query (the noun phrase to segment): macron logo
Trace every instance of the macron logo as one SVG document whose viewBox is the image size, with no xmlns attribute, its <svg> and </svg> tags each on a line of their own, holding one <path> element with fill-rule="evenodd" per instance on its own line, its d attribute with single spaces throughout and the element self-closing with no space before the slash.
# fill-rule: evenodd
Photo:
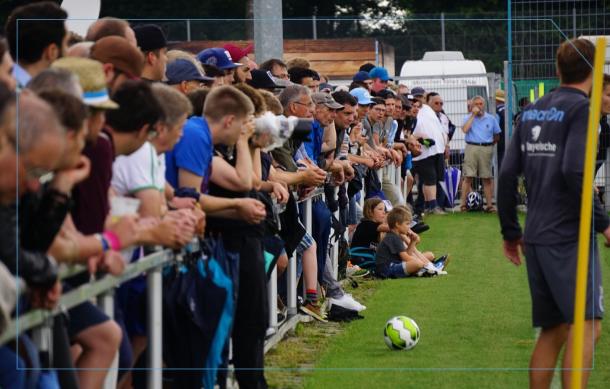
<svg viewBox="0 0 610 389">
<path fill-rule="evenodd" d="M 541 130 L 541 126 L 537 125 L 538 126 L 534 126 L 531 130 L 532 134 L 532 140 L 536 143 L 540 135 Z"/>
</svg>

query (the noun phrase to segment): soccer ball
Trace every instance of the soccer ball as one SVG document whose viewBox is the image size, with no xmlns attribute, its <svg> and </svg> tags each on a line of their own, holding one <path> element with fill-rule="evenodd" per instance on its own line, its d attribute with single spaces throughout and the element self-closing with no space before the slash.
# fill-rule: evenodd
<svg viewBox="0 0 610 389">
<path fill-rule="evenodd" d="M 466 207 L 467 205 L 468 210 L 474 211 L 475 210 L 480 210 L 482 207 L 483 201 L 481 196 L 479 192 L 474 191 L 468 193 L 467 198 Z"/>
<path fill-rule="evenodd" d="M 410 350 L 416 346 L 420 337 L 420 331 L 418 326 L 414 320 L 405 316 L 396 316 L 387 321 L 384 330 L 384 339 L 387 346 L 393 350 Z"/>
</svg>

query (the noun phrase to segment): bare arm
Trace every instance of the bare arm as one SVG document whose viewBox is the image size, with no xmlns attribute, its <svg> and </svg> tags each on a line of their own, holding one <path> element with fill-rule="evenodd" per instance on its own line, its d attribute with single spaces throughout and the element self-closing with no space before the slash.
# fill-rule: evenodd
<svg viewBox="0 0 610 389">
<path fill-rule="evenodd" d="M 472 126 L 472 124 L 478 112 L 478 108 L 475 107 L 472 112 L 470 116 L 466 122 L 462 127 L 462 131 L 467 134 L 470 130 Z M 475 113 L 475 108 L 476 108 L 476 112 Z"/>
<path fill-rule="evenodd" d="M 203 177 L 195 174 L 185 169 L 178 168 L 178 188 L 193 188 L 198 191 L 200 190 L 203 181 Z"/>
<path fill-rule="evenodd" d="M 138 214 L 143 217 L 161 217 L 165 210 L 166 210 L 166 206 L 164 196 L 159 190 L 155 189 L 144 189 L 134 193 L 134 197 L 140 200 L 140 205 L 138 210 Z"/>
<path fill-rule="evenodd" d="M 249 172 L 245 173 L 238 168 L 232 166 L 220 157 L 213 157 L 212 168 L 212 173 L 210 178 L 212 182 L 226 189 L 238 192 L 248 191 L 252 189 L 252 166 L 249 167 Z"/>
<path fill-rule="evenodd" d="M 333 121 L 330 125 L 324 128 L 323 141 L 321 148 L 322 153 L 323 153 L 336 149 L 336 139 L 337 137 L 334 123 Z"/>
</svg>

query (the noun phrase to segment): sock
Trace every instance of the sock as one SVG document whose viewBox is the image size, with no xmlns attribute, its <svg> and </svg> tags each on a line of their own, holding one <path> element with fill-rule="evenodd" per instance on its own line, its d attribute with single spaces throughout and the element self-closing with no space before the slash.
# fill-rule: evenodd
<svg viewBox="0 0 610 389">
<path fill-rule="evenodd" d="M 429 205 L 429 209 L 435 209 L 437 206 L 437 202 L 436 200 L 432 200 L 428 202 Z"/>
<path fill-rule="evenodd" d="M 306 292 L 306 299 L 314 303 L 317 302 L 317 290 L 315 289 L 307 289 Z"/>
</svg>

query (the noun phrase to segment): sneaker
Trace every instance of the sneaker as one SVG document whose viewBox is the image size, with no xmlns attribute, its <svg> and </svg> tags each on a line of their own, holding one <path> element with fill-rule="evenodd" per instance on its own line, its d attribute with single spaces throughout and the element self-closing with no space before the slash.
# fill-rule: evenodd
<svg viewBox="0 0 610 389">
<path fill-rule="evenodd" d="M 426 224 L 422 222 L 418 222 L 410 228 L 410 229 L 418 235 L 430 229 L 429 225 Z"/>
<path fill-rule="evenodd" d="M 306 314 L 322 322 L 327 322 L 325 315 L 322 313 L 319 304 L 306 300 L 302 306 L 301 304 L 300 310 Z"/>
<path fill-rule="evenodd" d="M 354 310 L 359 312 L 365 310 L 366 306 L 363 305 L 356 301 L 350 294 L 344 293 L 341 298 L 329 298 L 330 306 L 334 304 L 347 309 Z"/>
<path fill-rule="evenodd" d="M 439 215 L 446 215 L 446 213 L 442 208 L 438 207 L 435 207 L 431 212 L 432 214 Z"/>
<path fill-rule="evenodd" d="M 446 254 L 438 258 L 433 261 L 432 262 L 437 269 L 441 270 L 445 270 L 448 265 L 450 259 L 448 254 Z"/>
<path fill-rule="evenodd" d="M 350 261 L 347 262 L 346 273 L 346 277 L 355 277 L 353 278 L 363 277 L 369 274 L 369 271 L 365 269 L 360 268 L 358 265 L 352 265 Z"/>
</svg>

